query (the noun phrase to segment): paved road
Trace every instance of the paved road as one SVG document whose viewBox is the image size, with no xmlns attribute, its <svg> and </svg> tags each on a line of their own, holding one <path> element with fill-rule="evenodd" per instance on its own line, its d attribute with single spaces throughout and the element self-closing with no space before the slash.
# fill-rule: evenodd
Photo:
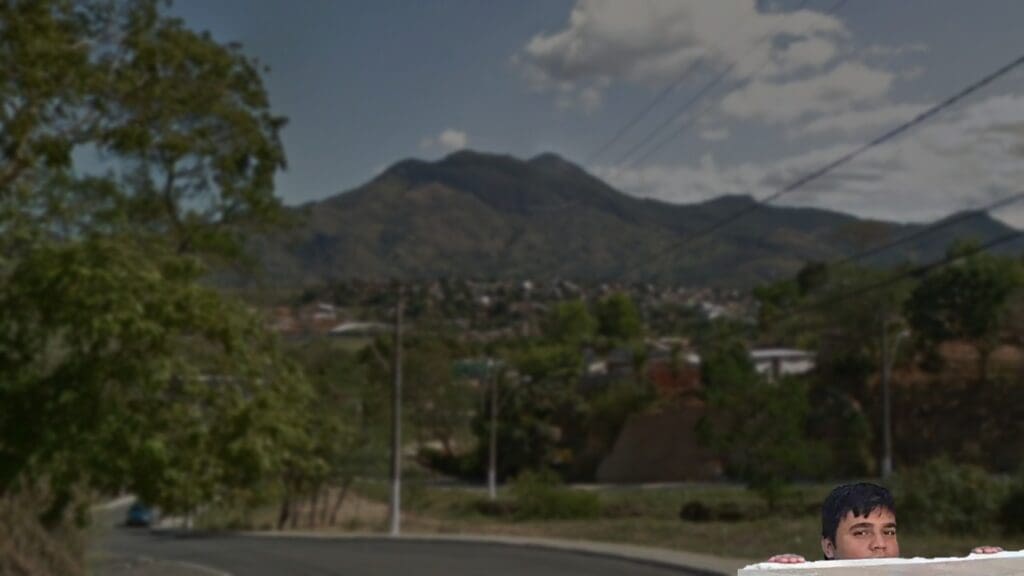
<svg viewBox="0 0 1024 576">
<path fill-rule="evenodd" d="M 408 574 L 418 576 L 507 576 L 527 574 L 534 576 L 684 576 L 692 573 L 666 567 L 578 553 L 494 544 L 379 539 L 337 540 L 310 538 L 265 538 L 227 535 L 182 537 L 152 534 L 147 531 L 119 528 L 108 531 L 101 537 L 99 547 L 106 553 L 122 557 L 143 557 L 199 564 L 238 576 L 279 576 L 286 575 L 309 576 L 367 576 Z"/>
</svg>

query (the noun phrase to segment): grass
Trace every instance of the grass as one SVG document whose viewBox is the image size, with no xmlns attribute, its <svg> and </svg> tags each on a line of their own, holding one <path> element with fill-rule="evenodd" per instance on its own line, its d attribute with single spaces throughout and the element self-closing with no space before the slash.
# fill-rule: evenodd
<svg viewBox="0 0 1024 576">
<path fill-rule="evenodd" d="M 597 494 L 601 503 L 601 516 L 595 519 L 565 520 L 515 520 L 513 516 L 488 514 L 486 489 L 478 487 L 433 485 L 420 478 L 403 484 L 403 531 L 407 533 L 465 534 L 485 534 L 566 539 L 638 545 L 710 554 L 731 558 L 759 560 L 781 552 L 798 553 L 810 559 L 820 558 L 818 506 L 832 485 L 809 485 L 799 487 L 788 496 L 777 513 L 769 513 L 760 497 L 739 486 L 719 484 L 691 484 L 667 487 L 581 487 Z M 1006 536 L 996 530 L 968 536 L 917 532 L 905 525 L 900 536 L 902 556 L 963 556 L 976 545 L 991 544 L 1014 550 L 1024 548 L 1024 535 Z M 322 529 L 347 532 L 385 532 L 387 528 L 386 506 L 389 496 L 389 484 L 380 480 L 362 480 L 353 485 L 352 498 L 360 512 L 354 516 L 342 518 L 337 526 Z M 683 503 L 698 500 L 711 507 L 728 505 L 740 510 L 750 519 L 735 521 L 692 522 L 680 520 L 678 514 Z M 252 515 L 257 529 L 270 529 L 275 511 L 269 509 Z M 499 492 L 499 502 L 510 502 L 512 492 L 504 486 Z M 303 522 L 298 529 L 309 530 Z"/>
<path fill-rule="evenodd" d="M 741 487 L 729 485 L 693 485 L 652 488 L 627 487 L 594 489 L 601 499 L 602 515 L 599 519 L 576 520 L 516 521 L 510 518 L 484 514 L 479 503 L 486 500 L 486 493 L 481 489 L 428 487 L 409 483 L 403 491 L 404 527 L 407 532 L 500 534 L 528 537 L 545 537 L 623 543 L 697 552 L 744 559 L 762 559 L 781 552 L 798 553 L 810 559 L 820 558 L 818 506 L 832 485 L 814 485 L 799 487 L 783 504 L 781 513 L 769 513 L 760 498 Z M 994 528 L 991 532 L 967 536 L 914 532 L 909 526 L 900 534 L 902 556 L 964 556 L 975 546 L 985 544 L 1000 545 L 1007 549 L 1024 549 L 1024 535 L 1006 536 Z M 680 507 L 690 500 L 699 500 L 711 506 L 730 503 L 752 518 L 733 522 L 688 522 L 677 518 Z M 356 489 L 364 498 L 386 502 L 388 485 L 379 482 L 363 482 Z M 509 498 L 508 490 L 499 492 L 499 500 Z"/>
</svg>

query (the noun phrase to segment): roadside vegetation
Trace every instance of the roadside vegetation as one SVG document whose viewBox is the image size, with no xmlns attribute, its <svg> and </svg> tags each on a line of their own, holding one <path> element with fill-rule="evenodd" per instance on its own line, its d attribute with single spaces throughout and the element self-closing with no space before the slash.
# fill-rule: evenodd
<svg viewBox="0 0 1024 576">
<path fill-rule="evenodd" d="M 0 7 L 0 60 L 15 63 L 0 75 L 0 311 L 0 572 L 19 575 L 80 574 L 89 506 L 104 498 L 131 492 L 166 515 L 187 517 L 208 528 L 380 530 L 388 463 L 393 339 L 377 334 L 350 341 L 312 336 L 284 338 L 267 329 L 266 305 L 299 306 L 320 300 L 370 319 L 387 321 L 404 302 L 409 326 L 402 344 L 404 450 L 411 470 L 405 496 L 408 530 L 499 533 L 618 541 L 751 558 L 787 551 L 817 557 L 817 507 L 829 486 L 847 479 L 883 476 L 883 373 L 891 369 L 895 475 L 882 480 L 896 489 L 905 553 L 956 555 L 983 541 L 1024 548 L 1024 272 L 1019 258 L 985 252 L 968 239 L 951 247 L 943 266 L 921 268 L 809 263 L 793 277 L 753 288 L 748 308 L 723 317 L 641 298 L 646 291 L 602 287 L 543 303 L 476 305 L 469 294 L 448 300 L 413 282 L 363 297 L 340 286 L 305 287 L 300 295 L 235 294 L 220 280 L 249 271 L 252 234 L 289 225 L 273 190 L 273 175 L 286 164 L 279 133 L 285 121 L 271 111 L 258 62 L 166 16 L 157 0 L 61 2 L 7 2 Z M 673 488 L 578 488 L 593 482 L 632 419 L 679 409 L 700 413 L 687 438 L 708 482 Z M 815 368 L 807 373 L 770 377 L 752 363 L 749 351 L 758 346 L 799 348 L 814 353 Z M 493 435 L 500 492 L 492 502 L 479 487 L 487 476 Z M 466 286 L 444 278 L 442 295 Z"/>
</svg>

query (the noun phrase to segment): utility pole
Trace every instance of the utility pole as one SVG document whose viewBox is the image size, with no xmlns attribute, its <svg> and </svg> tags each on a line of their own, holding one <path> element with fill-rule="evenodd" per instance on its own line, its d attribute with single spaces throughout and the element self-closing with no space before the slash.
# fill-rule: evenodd
<svg viewBox="0 0 1024 576">
<path fill-rule="evenodd" d="M 401 512 L 401 418 L 402 358 L 402 328 L 403 296 L 401 286 L 399 284 L 395 315 L 393 357 L 392 424 L 391 493 L 389 514 L 390 536 L 400 536 Z"/>
<path fill-rule="evenodd" d="M 891 402 L 891 374 L 897 351 L 900 343 L 909 333 L 905 330 L 897 333 L 890 347 L 888 334 L 889 326 L 889 315 L 883 315 L 881 341 L 882 355 L 881 378 L 883 409 L 883 453 L 881 461 L 881 475 L 884 480 L 890 478 L 893 472 L 892 410 Z"/>
<path fill-rule="evenodd" d="M 881 340 L 882 356 L 881 379 L 883 407 L 883 453 L 881 463 L 881 474 L 883 479 L 888 479 L 892 474 L 892 446 L 890 378 L 891 366 L 888 342 L 888 315 L 883 315 Z"/>
<path fill-rule="evenodd" d="M 499 375 L 495 375 L 492 370 L 493 362 L 488 358 L 487 365 L 487 373 L 490 380 L 490 427 L 489 450 L 488 481 L 488 490 L 490 501 L 496 500 L 497 495 L 496 491 L 497 477 L 497 437 L 498 415 L 498 385 Z"/>
</svg>

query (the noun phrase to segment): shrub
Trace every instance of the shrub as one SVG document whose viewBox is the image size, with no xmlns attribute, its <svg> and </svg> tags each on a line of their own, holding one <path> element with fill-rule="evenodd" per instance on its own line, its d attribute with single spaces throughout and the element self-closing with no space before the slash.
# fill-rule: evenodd
<svg viewBox="0 0 1024 576">
<path fill-rule="evenodd" d="M 735 522 L 752 519 L 759 516 L 757 511 L 733 501 L 726 501 L 713 505 L 697 500 L 692 500 L 685 503 L 680 510 L 679 516 L 683 520 L 694 522 L 707 522 L 711 521 L 728 522 Z"/>
<path fill-rule="evenodd" d="M 425 467 L 442 474 L 466 480 L 480 480 L 480 473 L 483 468 L 477 452 L 473 452 L 466 454 L 448 454 L 441 450 L 430 448 L 421 448 L 417 455 L 417 460 Z"/>
<path fill-rule="evenodd" d="M 471 501 L 468 507 L 468 511 L 479 513 L 485 516 L 510 517 L 514 515 L 514 508 L 511 502 L 504 500 L 491 500 L 487 498 L 479 498 Z"/>
<path fill-rule="evenodd" d="M 519 475 L 513 484 L 511 490 L 513 501 L 513 517 L 518 520 L 551 519 L 577 519 L 598 517 L 601 512 L 600 500 L 596 494 L 568 489 L 562 485 L 554 474 L 549 472 L 536 473 L 527 472 Z"/>
<path fill-rule="evenodd" d="M 929 462 L 919 468 L 908 470 L 899 479 L 897 490 L 897 505 L 899 517 L 918 529 L 929 529 L 959 534 L 988 532 L 998 518 L 999 510 L 1007 492 L 1005 484 L 996 479 L 977 466 L 957 464 L 944 457 Z"/>
<path fill-rule="evenodd" d="M 999 512 L 999 522 L 1005 532 L 1012 534 L 1017 534 L 1024 533 L 1024 481 L 1020 481 L 1004 500 Z"/>
<path fill-rule="evenodd" d="M 706 522 L 712 520 L 712 511 L 710 507 L 702 502 L 693 500 L 686 502 L 681 509 L 679 515 L 682 520 L 694 522 Z"/>
</svg>

